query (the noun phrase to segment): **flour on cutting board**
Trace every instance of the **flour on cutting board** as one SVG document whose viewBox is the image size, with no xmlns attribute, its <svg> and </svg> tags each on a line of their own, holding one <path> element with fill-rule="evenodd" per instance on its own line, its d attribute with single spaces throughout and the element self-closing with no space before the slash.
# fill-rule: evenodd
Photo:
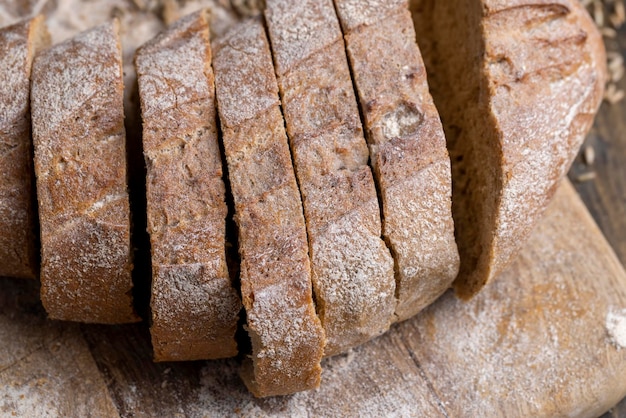
<svg viewBox="0 0 626 418">
<path fill-rule="evenodd" d="M 626 348 L 626 309 L 617 310 L 613 309 L 610 309 L 606 317 L 606 322 L 605 326 L 609 337 L 609 341 L 619 349 Z"/>
</svg>

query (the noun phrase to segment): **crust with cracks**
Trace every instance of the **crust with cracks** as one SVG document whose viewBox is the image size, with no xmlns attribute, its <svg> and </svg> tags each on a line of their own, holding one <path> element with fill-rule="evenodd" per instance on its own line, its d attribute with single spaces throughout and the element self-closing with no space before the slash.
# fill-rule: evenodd
<svg viewBox="0 0 626 418">
<path fill-rule="evenodd" d="M 442 126 L 428 89 L 425 69 L 415 39 L 415 34 L 407 2 L 399 0 L 392 2 L 377 0 L 358 2 L 351 0 L 334 0 L 345 35 L 346 48 L 351 62 L 353 78 L 359 96 L 374 173 L 382 202 L 383 224 L 383 235 L 391 250 L 395 260 L 398 303 L 396 314 L 399 320 L 408 319 L 437 299 L 451 284 L 458 272 L 459 258 L 454 236 L 454 227 L 451 210 L 451 180 L 450 163 Z"/>
</svg>

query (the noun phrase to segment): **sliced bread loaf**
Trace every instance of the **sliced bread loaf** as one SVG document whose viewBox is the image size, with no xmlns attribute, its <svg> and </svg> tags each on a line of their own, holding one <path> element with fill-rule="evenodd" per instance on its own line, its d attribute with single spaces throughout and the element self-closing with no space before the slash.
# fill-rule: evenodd
<svg viewBox="0 0 626 418">
<path fill-rule="evenodd" d="M 138 50 L 135 58 L 143 123 L 143 142 L 147 173 L 147 213 L 152 255 L 151 332 L 155 361 L 208 359 L 228 357 L 237 355 L 237 345 L 234 338 L 241 304 L 230 278 L 226 262 L 225 234 L 227 210 L 216 122 L 215 90 L 206 10 L 200 11 L 183 18 Z"/>
<path fill-rule="evenodd" d="M 415 32 L 406 0 L 380 0 L 364 2 L 355 0 L 334 0 L 343 29 L 354 82 L 359 97 L 374 175 L 381 198 L 383 235 L 394 257 L 398 303 L 396 314 L 398 320 L 406 320 L 430 304 L 450 287 L 458 272 L 459 256 L 454 237 L 454 227 L 451 210 L 451 195 L 452 191 L 450 163 L 440 119 L 429 92 L 424 65 L 415 38 Z"/>
</svg>

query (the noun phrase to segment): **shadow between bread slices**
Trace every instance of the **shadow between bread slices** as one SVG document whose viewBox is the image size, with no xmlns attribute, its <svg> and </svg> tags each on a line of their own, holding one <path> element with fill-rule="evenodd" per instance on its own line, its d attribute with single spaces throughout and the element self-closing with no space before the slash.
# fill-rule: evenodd
<svg viewBox="0 0 626 418">
<path fill-rule="evenodd" d="M 453 213 L 461 261 L 460 273 L 453 286 L 460 298 L 469 298 L 501 272 L 523 245 L 554 194 L 560 181 L 566 173 L 591 125 L 602 98 L 605 79 L 605 51 L 600 35 L 587 13 L 577 1 L 560 0 L 548 3 L 538 0 L 520 2 L 492 0 L 460 1 L 412 0 L 413 18 L 429 75 L 431 90 L 443 122 L 452 164 L 453 194 Z"/>
</svg>

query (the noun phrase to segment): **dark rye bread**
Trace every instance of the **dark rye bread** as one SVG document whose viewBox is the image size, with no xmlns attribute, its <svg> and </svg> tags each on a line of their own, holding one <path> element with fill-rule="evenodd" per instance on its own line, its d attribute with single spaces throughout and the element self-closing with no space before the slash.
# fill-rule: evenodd
<svg viewBox="0 0 626 418">
<path fill-rule="evenodd" d="M 31 94 L 32 124 L 41 235 L 41 298 L 50 318 L 97 323 L 122 323 L 139 321 L 132 304 L 132 258 L 130 236 L 129 200 L 127 191 L 121 50 L 118 31 L 119 25 L 114 21 L 82 33 L 39 54 L 33 64 Z"/>
<path fill-rule="evenodd" d="M 30 82 L 32 62 L 36 53 L 50 44 L 50 38 L 42 15 L 35 18 L 0 29 L 0 38 L 0 109 L 0 165 L 2 169 L 0 173 L 0 276 L 24 278 L 35 278 L 39 271 L 37 251 L 35 198 L 30 117 Z"/>
<path fill-rule="evenodd" d="M 453 166 L 453 213 L 461 259 L 460 275 L 455 282 L 455 288 L 460 297 L 470 297 L 502 271 L 524 242 L 556 190 L 560 180 L 566 173 L 592 123 L 594 115 L 601 101 L 605 77 L 604 70 L 605 55 L 601 37 L 587 14 L 576 0 L 452 0 L 442 1 L 420 0 L 414 6 L 418 38 L 430 38 L 433 57 L 429 57 L 433 96 L 442 116 Z"/>
<path fill-rule="evenodd" d="M 282 115 L 270 49 L 262 23 L 258 20 L 250 20 L 236 26 L 225 36 L 213 43 L 218 108 L 223 136 L 223 141 L 239 234 L 240 273 L 242 298 L 247 314 L 247 328 L 252 344 L 252 355 L 243 362 L 242 377 L 249 389 L 257 396 L 283 395 L 319 387 L 321 372 L 320 362 L 323 356 L 325 341 L 323 329 L 315 311 L 312 296 L 311 272 L 305 223 L 300 195 L 294 172 Z"/>
<path fill-rule="evenodd" d="M 454 226 L 451 210 L 451 168 L 442 126 L 428 89 L 425 69 L 415 38 L 415 33 L 407 0 L 376 0 L 365 2 L 357 0 L 334 0 L 342 26 L 354 82 L 359 98 L 366 136 L 370 149 L 370 157 L 382 204 L 383 235 L 395 259 L 396 293 L 398 300 L 396 315 L 399 320 L 406 320 L 436 300 L 452 283 L 458 273 L 459 257 L 454 237 Z"/>
<path fill-rule="evenodd" d="M 386 331 L 394 317 L 396 303 L 393 259 L 381 236 L 380 211 L 371 169 L 368 165 L 369 153 L 364 139 L 341 32 L 332 0 L 267 0 L 265 13 L 295 169 L 302 195 L 307 227 L 317 309 L 327 338 L 326 355 L 334 355 L 364 342 Z"/>
<path fill-rule="evenodd" d="M 215 90 L 206 10 L 200 11 L 181 19 L 137 51 L 135 60 L 142 114 L 144 155 L 147 167 L 147 213 L 152 255 L 152 289 L 151 300 L 152 320 L 151 331 L 155 360 L 161 361 L 228 358 L 237 354 L 237 345 L 234 338 L 241 304 L 230 278 L 226 262 L 226 222 L 227 210 L 216 123 Z"/>
</svg>

